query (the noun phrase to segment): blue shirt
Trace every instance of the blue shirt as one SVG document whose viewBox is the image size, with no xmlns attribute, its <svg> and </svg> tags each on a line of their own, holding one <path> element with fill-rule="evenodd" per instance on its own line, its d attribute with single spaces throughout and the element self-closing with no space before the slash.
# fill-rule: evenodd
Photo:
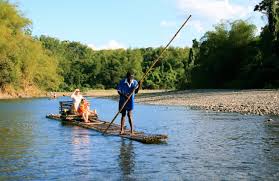
<svg viewBox="0 0 279 181">
<path fill-rule="evenodd" d="M 124 80 L 121 80 L 117 87 L 117 91 L 123 95 L 120 95 L 119 106 L 119 110 L 122 107 L 127 98 L 124 95 L 129 95 L 132 91 L 133 89 L 137 87 L 138 83 L 136 80 L 132 80 L 131 84 L 128 83 L 127 79 L 122 79 Z M 130 99 L 125 106 L 123 110 L 125 110 L 129 111 L 133 109 L 134 105 L 134 99 L 135 93 L 133 93 L 133 94 L 130 98 Z"/>
</svg>

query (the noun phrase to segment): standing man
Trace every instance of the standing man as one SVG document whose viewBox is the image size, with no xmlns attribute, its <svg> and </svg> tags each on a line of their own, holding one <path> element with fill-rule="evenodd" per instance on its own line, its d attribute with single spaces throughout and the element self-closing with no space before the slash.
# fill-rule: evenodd
<svg viewBox="0 0 279 181">
<path fill-rule="evenodd" d="M 122 80 L 121 80 L 117 87 L 118 94 L 120 95 L 119 106 L 119 110 L 120 110 L 127 99 L 134 89 L 135 89 L 135 91 L 131 96 L 129 100 L 121 112 L 122 115 L 121 120 L 121 127 L 120 134 L 124 134 L 124 132 L 125 118 L 127 113 L 131 130 L 131 135 L 133 135 L 134 134 L 133 129 L 133 122 L 132 111 L 134 107 L 134 97 L 136 93 L 137 95 L 140 85 L 135 79 L 134 81 L 134 75 L 129 71 L 128 73 L 127 71 L 126 78 Z"/>
</svg>

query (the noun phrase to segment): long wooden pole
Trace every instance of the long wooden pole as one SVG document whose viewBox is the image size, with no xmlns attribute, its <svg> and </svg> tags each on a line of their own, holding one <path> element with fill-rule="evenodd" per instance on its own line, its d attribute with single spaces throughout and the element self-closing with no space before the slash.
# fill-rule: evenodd
<svg viewBox="0 0 279 181">
<path fill-rule="evenodd" d="M 142 77 L 139 82 L 140 86 L 141 85 L 143 81 L 155 65 L 160 59 L 169 46 L 178 34 L 186 24 L 189 20 L 191 17 L 191 15 L 189 15 L 189 16 L 178 30 L 169 42 L 165 47 L 161 53 L 158 57 L 148 69 Z M 126 104 L 127 104 L 131 97 L 134 93 L 135 91 L 138 87 L 137 85 L 131 92 L 124 103 L 120 109 L 116 114 L 104 132 L 104 134 L 105 134 L 117 117 L 121 112 L 124 108 Z"/>
</svg>

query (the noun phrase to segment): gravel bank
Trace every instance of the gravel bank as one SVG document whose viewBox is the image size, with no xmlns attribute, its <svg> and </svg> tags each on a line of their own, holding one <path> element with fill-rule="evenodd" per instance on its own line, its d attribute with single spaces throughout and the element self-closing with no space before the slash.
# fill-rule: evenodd
<svg viewBox="0 0 279 181">
<path fill-rule="evenodd" d="M 162 105 L 169 105 L 188 106 L 192 108 L 199 109 L 211 110 L 219 112 L 236 112 L 246 114 L 269 115 L 275 115 L 279 116 L 279 90 L 193 90 L 177 91 L 155 90 L 141 90 L 139 94 L 136 97 L 136 102 L 141 103 L 147 104 Z M 118 99 L 118 95 L 116 90 L 91 90 L 93 91 L 83 92 L 84 96 L 101 97 Z M 19 96 L 14 94 L 14 96 L 0 93 L 0 99 L 6 99 L 36 97 L 50 97 L 46 93 L 30 96 L 23 94 Z M 72 92 L 56 92 L 58 97 L 61 96 L 70 96 Z"/>
<path fill-rule="evenodd" d="M 246 114 L 269 115 L 275 115 L 279 116 L 279 90 L 243 90 L 239 91 L 231 90 L 187 90 L 185 91 L 174 91 L 158 93 L 150 94 L 142 94 L 137 96 L 136 101 L 140 103 L 159 105 L 171 105 L 188 106 L 194 108 L 217 111 L 220 112 L 236 112 Z"/>
</svg>

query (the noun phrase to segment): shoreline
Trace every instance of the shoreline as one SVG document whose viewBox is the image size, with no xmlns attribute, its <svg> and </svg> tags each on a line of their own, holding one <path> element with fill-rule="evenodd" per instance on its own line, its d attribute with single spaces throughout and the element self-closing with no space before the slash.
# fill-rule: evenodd
<svg viewBox="0 0 279 181">
<path fill-rule="evenodd" d="M 143 104 L 161 105 L 184 106 L 189 107 L 193 109 L 197 109 L 208 110 L 219 112 L 234 112 L 244 114 L 267 115 L 272 115 L 279 116 L 279 90 L 273 89 L 236 90 L 212 89 L 197 89 L 195 90 L 172 91 L 164 90 L 141 90 L 135 98 L 136 103 Z M 117 99 L 118 97 L 116 90 L 89 90 L 91 91 L 81 92 L 84 96 L 100 98 L 104 98 Z M 34 96 L 25 95 L 21 96 L 13 96 L 2 94 L 0 92 L 0 99 L 10 99 L 31 98 L 48 97 L 52 94 L 48 93 L 44 93 L 38 94 Z M 57 97 L 64 96 L 70 96 L 72 92 L 55 92 Z"/>
<path fill-rule="evenodd" d="M 161 93 L 157 93 L 148 96 L 142 95 L 137 96 L 136 101 L 138 103 L 157 105 L 163 105 L 184 106 L 189 107 L 193 109 L 209 110 L 217 112 L 234 112 L 244 114 L 253 114 L 262 116 L 267 115 L 279 116 L 279 90 L 218 90 L 208 89 L 206 90 L 195 90 L 173 91 Z"/>
</svg>

